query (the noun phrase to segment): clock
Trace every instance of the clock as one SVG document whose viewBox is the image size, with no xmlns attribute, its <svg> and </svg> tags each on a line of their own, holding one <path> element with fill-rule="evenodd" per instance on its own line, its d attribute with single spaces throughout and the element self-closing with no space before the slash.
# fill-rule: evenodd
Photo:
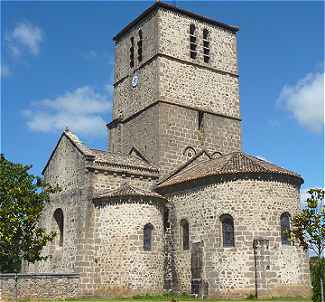
<svg viewBox="0 0 325 302">
<path fill-rule="evenodd" d="M 136 87 L 138 85 L 139 79 L 138 73 L 134 73 L 133 77 L 132 78 L 132 87 Z"/>
</svg>

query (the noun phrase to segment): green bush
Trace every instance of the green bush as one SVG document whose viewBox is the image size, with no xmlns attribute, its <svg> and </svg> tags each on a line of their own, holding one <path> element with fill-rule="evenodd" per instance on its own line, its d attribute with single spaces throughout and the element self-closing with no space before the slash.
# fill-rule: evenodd
<svg viewBox="0 0 325 302">
<path fill-rule="evenodd" d="M 312 257 L 310 261 L 311 279 L 313 290 L 313 294 L 312 298 L 313 302 L 320 302 L 321 300 L 320 278 L 320 267 L 319 262 L 317 257 Z M 323 283 L 325 280 L 325 259 L 322 259 L 323 275 Z M 325 299 L 325 294 L 324 297 Z"/>
</svg>

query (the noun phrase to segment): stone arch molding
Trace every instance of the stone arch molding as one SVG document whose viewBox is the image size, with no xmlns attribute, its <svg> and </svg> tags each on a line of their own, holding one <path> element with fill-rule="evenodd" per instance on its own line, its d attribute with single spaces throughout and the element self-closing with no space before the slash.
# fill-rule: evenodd
<svg viewBox="0 0 325 302">
<path fill-rule="evenodd" d="M 211 158 L 213 158 L 214 159 L 222 156 L 222 153 L 218 151 L 216 151 L 211 154 Z"/>
<path fill-rule="evenodd" d="M 184 149 L 183 154 L 183 155 L 186 159 L 190 159 L 194 157 L 197 153 L 195 149 L 196 148 L 190 147 L 192 146 L 188 146 Z"/>
<path fill-rule="evenodd" d="M 183 157 L 184 155 L 185 159 L 190 159 L 196 156 L 198 153 L 195 148 L 191 146 L 187 146 L 184 150 L 183 153 Z M 213 159 L 221 157 L 223 155 L 222 153 L 218 151 L 210 152 L 205 151 L 208 156 Z"/>
</svg>

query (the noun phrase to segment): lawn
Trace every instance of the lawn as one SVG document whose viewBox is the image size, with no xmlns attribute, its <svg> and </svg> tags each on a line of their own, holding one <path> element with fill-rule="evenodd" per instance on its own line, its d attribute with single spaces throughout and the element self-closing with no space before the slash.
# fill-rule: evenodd
<svg viewBox="0 0 325 302">
<path fill-rule="evenodd" d="M 83 302 L 151 302 L 149 301 L 159 302 L 157 301 L 165 302 L 168 300 L 164 299 L 160 299 L 162 300 L 155 299 L 151 300 L 147 299 L 124 299 L 92 298 L 84 298 L 86 299 L 66 300 L 64 301 Z M 204 299 L 203 301 L 214 302 L 234 302 L 251 301 L 272 302 L 309 302 L 313 301 L 311 299 L 297 298 L 288 299 L 286 298 L 278 298 L 276 299 L 271 299 L 247 300 L 246 299 L 240 300 L 224 300 L 208 299 Z M 177 299 L 174 301 L 178 302 L 189 301 L 197 302 L 202 301 L 201 299 Z M 49 301 L 48 299 L 47 302 Z"/>
<path fill-rule="evenodd" d="M 88 298 L 76 299 L 66 300 L 64 301 L 83 302 L 140 302 L 165 302 L 169 301 L 182 302 L 184 301 L 189 302 L 193 301 L 194 302 L 198 302 L 203 300 L 199 299 L 195 299 L 190 297 L 183 296 L 179 297 L 170 297 L 168 300 L 166 296 L 139 296 L 141 297 L 125 298 L 120 298 L 116 299 L 112 298 Z M 257 300 L 255 299 L 228 300 L 208 299 L 204 299 L 205 301 L 210 302 L 248 302 L 252 301 L 271 302 L 311 302 L 311 299 L 297 297 L 295 298 L 284 298 L 262 299 Z"/>
<path fill-rule="evenodd" d="M 259 302 L 257 301 L 266 302 L 312 302 L 311 297 L 310 299 L 298 297 L 292 298 L 280 298 L 264 299 L 260 299 L 256 300 L 255 298 L 249 299 L 239 299 L 235 300 L 235 299 L 230 300 L 220 299 L 206 299 L 202 300 L 201 298 L 196 299 L 190 296 L 185 295 L 175 296 L 175 295 L 167 297 L 166 295 L 158 296 L 146 295 L 148 296 L 137 296 L 126 298 L 110 298 L 92 297 L 69 299 L 60 300 L 58 299 L 41 299 L 43 300 L 36 299 L 29 300 L 27 299 L 17 301 L 24 302 L 49 302 L 60 301 L 83 302 L 168 302 L 198 302 L 202 301 L 213 302 Z"/>
</svg>

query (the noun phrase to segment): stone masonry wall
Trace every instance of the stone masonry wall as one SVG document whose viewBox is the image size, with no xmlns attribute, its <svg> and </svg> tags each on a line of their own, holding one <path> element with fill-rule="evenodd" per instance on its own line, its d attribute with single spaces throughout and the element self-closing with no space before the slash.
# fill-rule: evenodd
<svg viewBox="0 0 325 302">
<path fill-rule="evenodd" d="M 237 47 L 236 34 L 218 26 L 209 24 L 205 22 L 194 19 L 188 16 L 182 15 L 176 12 L 164 9 L 160 9 L 158 13 L 159 39 L 159 53 L 161 53 L 182 60 L 189 61 L 204 67 L 212 68 L 235 74 L 238 74 L 237 57 Z M 198 53 L 196 59 L 190 59 L 190 45 L 189 41 L 190 27 L 191 23 L 196 26 L 197 48 Z M 210 52 L 210 59 L 209 63 L 205 63 L 203 59 L 203 29 L 207 29 L 209 32 Z"/>
<path fill-rule="evenodd" d="M 114 88 L 113 119 L 118 117 L 121 110 L 126 117 L 149 104 L 153 100 L 157 100 L 158 82 L 158 74 L 157 63 L 154 61 L 147 65 L 141 66 L 146 62 L 152 58 L 158 51 L 158 30 L 157 19 L 153 13 L 133 28 L 116 43 L 115 54 L 115 83 L 119 82 Z M 143 31 L 142 56 L 143 58 L 141 62 L 138 61 L 138 48 L 137 43 L 139 39 L 138 34 L 139 29 Z M 134 50 L 134 62 L 135 64 L 133 68 L 130 67 L 130 38 L 134 36 L 134 41 L 135 45 Z M 136 70 L 139 75 L 139 82 L 138 87 L 132 87 L 131 83 L 133 74 Z"/>
<path fill-rule="evenodd" d="M 140 65 L 150 59 L 157 53 L 158 47 L 158 27 L 156 15 L 155 13 L 142 20 L 120 39 L 116 42 L 115 53 L 115 66 L 114 70 L 115 74 L 115 82 L 117 82 L 133 73 Z M 142 51 L 143 57 L 142 62 L 138 62 L 138 48 L 137 43 L 139 40 L 138 31 L 141 29 L 143 33 L 143 40 Z M 130 45 L 131 47 L 130 38 L 134 37 L 135 46 L 134 49 L 134 62 L 135 64 L 133 69 L 130 68 Z"/>
<path fill-rule="evenodd" d="M 15 301 L 15 298 L 22 299 L 40 299 L 44 298 L 59 299 L 74 298 L 78 297 L 80 293 L 79 288 L 79 274 L 58 274 L 48 273 L 46 274 L 0 274 L 0 301 Z"/>
<path fill-rule="evenodd" d="M 165 175 L 173 170 L 179 165 L 184 163 L 189 159 L 184 152 L 186 148 L 190 146 L 197 152 L 204 149 L 211 153 L 218 152 L 225 154 L 240 150 L 241 146 L 241 136 L 240 121 L 230 119 L 206 113 L 204 113 L 203 120 L 203 126 L 201 130 L 198 129 L 198 111 L 178 106 L 162 103 L 159 105 L 159 118 L 160 122 L 159 137 L 159 163 L 161 175 Z"/>
<path fill-rule="evenodd" d="M 239 179 L 233 179 L 232 181 L 215 184 L 206 182 L 207 187 L 194 185 L 192 189 L 183 190 L 170 196 L 170 200 L 174 207 L 173 220 L 176 248 L 176 270 L 178 277 L 177 282 L 181 291 L 190 291 L 191 277 L 191 250 L 181 250 L 180 223 L 181 219 L 187 219 L 190 225 L 190 242 L 203 241 L 204 248 L 203 268 L 203 277 L 209 284 L 209 295 L 221 297 L 245 297 L 251 294 L 255 295 L 255 272 L 253 240 L 259 238 L 269 241 L 269 268 L 265 267 L 266 289 L 257 294 L 264 296 L 305 296 L 310 293 L 308 257 L 298 246 L 286 245 L 281 245 L 280 226 L 280 215 L 285 212 L 289 212 L 291 216 L 297 214 L 299 201 L 299 189 L 294 185 L 275 180 Z M 223 247 L 222 240 L 222 232 L 220 218 L 221 214 L 231 214 L 234 220 L 235 236 L 235 247 Z"/>
<path fill-rule="evenodd" d="M 59 208 L 63 211 L 64 222 L 63 241 L 63 247 L 59 246 L 58 234 L 54 242 L 45 247 L 43 253 L 51 256 L 46 262 L 40 262 L 35 265 L 31 264 L 25 269 L 30 272 L 73 272 L 77 271 L 77 259 L 79 247 L 79 239 L 84 228 L 83 224 L 84 220 L 84 213 L 83 209 L 87 206 L 89 187 L 85 173 L 85 162 L 82 155 L 65 136 L 63 136 L 44 174 L 45 180 L 51 184 L 58 184 L 62 191 L 51 196 L 51 202 L 47 205 L 41 218 L 40 225 L 50 231 L 58 231 L 58 227 L 53 216 L 55 210 Z"/>
<path fill-rule="evenodd" d="M 163 103 L 159 103 L 149 108 L 125 123 L 121 124 L 122 132 L 122 151 L 127 154 L 134 146 L 153 164 L 160 167 L 160 172 L 161 176 L 165 175 L 173 170 L 178 166 L 186 162 L 189 158 L 184 152 L 186 148 L 191 147 L 197 152 L 204 149 L 211 153 L 218 152 L 225 154 L 241 150 L 241 134 L 240 121 L 204 112 L 203 119 L 202 129 L 198 129 L 198 110 L 188 108 L 171 104 Z"/>
<path fill-rule="evenodd" d="M 240 150 L 241 146 L 239 82 L 237 75 L 237 63 L 236 34 L 220 27 L 202 22 L 177 13 L 160 8 L 157 12 L 152 14 L 135 26 L 116 43 L 116 69 L 113 118 L 121 117 L 123 121 L 110 130 L 110 148 L 127 154 L 132 146 L 136 146 L 153 163 L 159 166 L 163 175 L 173 170 L 176 166 L 185 162 L 189 158 L 184 158 L 183 153 L 186 147 L 191 147 L 198 151 L 204 148 L 212 152 L 226 153 Z M 136 37 L 141 27 L 144 39 L 143 46 L 143 60 L 140 64 L 135 57 L 135 67 L 130 69 L 129 58 L 130 36 Z M 196 59 L 190 59 L 189 28 L 191 23 L 195 24 L 197 29 L 198 55 Z M 208 29 L 209 35 L 211 57 L 209 63 L 203 62 L 202 49 L 202 35 L 203 29 Z M 204 111 L 204 133 L 198 130 L 198 110 Z M 134 70 L 138 73 L 139 81 L 137 87 L 132 87 L 131 83 Z M 147 107 L 157 102 L 164 102 L 152 106 Z M 137 55 L 137 47 L 135 47 L 135 56 Z M 175 104 L 181 106 L 172 106 L 168 104 Z"/>
<path fill-rule="evenodd" d="M 149 161 L 155 164 L 158 164 L 159 160 L 159 106 L 154 106 L 149 108 L 145 111 L 138 115 L 122 125 L 122 147 L 123 153 L 127 154 L 131 149 L 132 147 L 136 147 Z"/>
<path fill-rule="evenodd" d="M 96 288 L 94 293 L 97 295 L 105 294 L 114 295 L 126 295 L 142 293 L 153 293 L 161 292 L 163 288 L 164 268 L 164 254 L 163 205 L 156 200 L 141 200 L 129 198 L 128 200 L 118 200 L 96 205 L 94 218 L 95 222 L 94 230 L 95 242 L 95 259 L 94 266 L 97 273 L 95 277 Z M 152 247 L 151 251 L 144 251 L 143 246 L 143 227 L 148 223 L 153 224 L 152 243 Z"/>
<path fill-rule="evenodd" d="M 159 82 L 159 100 L 179 104 L 185 106 L 237 118 L 240 119 L 239 81 L 238 78 L 233 76 L 221 74 L 214 71 L 201 68 L 193 65 L 189 65 L 162 57 L 159 60 L 159 71 L 160 75 Z"/>
<path fill-rule="evenodd" d="M 26 272 L 75 272 L 80 273 L 80 290 L 81 294 L 85 294 L 92 293 L 93 287 L 93 280 L 94 270 L 92 266 L 93 258 L 93 214 L 91 173 L 87 173 L 86 168 L 87 161 L 77 148 L 72 144 L 70 140 L 63 136 L 44 174 L 46 181 L 52 184 L 58 184 L 62 191 L 52 196 L 51 201 L 44 211 L 40 225 L 50 231 L 58 231 L 58 227 L 53 217 L 54 211 L 58 208 L 62 209 L 64 218 L 63 239 L 63 246 L 60 247 L 58 238 L 43 249 L 43 253 L 50 256 L 49 260 L 33 264 L 25 265 Z"/>
<path fill-rule="evenodd" d="M 140 69 L 137 70 L 138 78 L 138 83 L 136 87 L 133 87 L 131 83 L 132 83 L 133 72 L 130 72 L 130 75 L 115 86 L 114 92 L 113 113 L 113 119 L 118 117 L 122 114 L 123 118 L 126 118 L 134 114 L 140 110 L 146 107 L 159 99 L 158 90 L 159 76 L 158 61 L 154 60 L 149 63 L 145 65 Z"/>
<path fill-rule="evenodd" d="M 155 178 L 151 177 L 146 177 L 134 175 L 127 175 L 120 173 L 115 173 L 108 171 L 97 171 L 94 173 L 92 173 L 91 180 L 92 178 L 93 194 L 95 195 L 101 191 L 110 190 L 114 190 L 118 189 L 123 182 L 127 182 L 131 185 L 144 190 L 150 191 L 152 187 L 155 183 Z"/>
</svg>

